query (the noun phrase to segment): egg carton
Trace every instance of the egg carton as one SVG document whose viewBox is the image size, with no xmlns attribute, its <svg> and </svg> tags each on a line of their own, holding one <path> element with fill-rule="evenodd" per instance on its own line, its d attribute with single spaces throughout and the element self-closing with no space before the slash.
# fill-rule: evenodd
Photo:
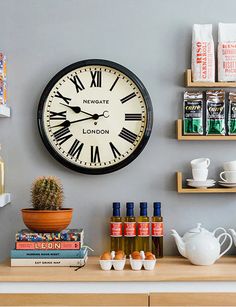
<svg viewBox="0 0 236 307">
<path fill-rule="evenodd" d="M 100 259 L 99 262 L 102 270 L 107 271 L 111 270 L 112 268 L 112 267 L 117 271 L 122 271 L 124 268 L 126 261 L 126 254 L 122 260 L 116 260 L 114 259 L 115 255 L 115 253 L 113 250 L 111 253 L 111 260 L 104 260 Z"/>
<path fill-rule="evenodd" d="M 149 271 L 154 270 L 156 263 L 156 258 L 153 260 L 145 260 L 145 253 L 142 251 L 141 250 L 140 255 L 142 259 L 133 259 L 131 255 L 129 257 L 130 263 L 132 270 L 137 271 L 141 270 L 143 266 L 144 268 L 144 269 Z"/>
</svg>

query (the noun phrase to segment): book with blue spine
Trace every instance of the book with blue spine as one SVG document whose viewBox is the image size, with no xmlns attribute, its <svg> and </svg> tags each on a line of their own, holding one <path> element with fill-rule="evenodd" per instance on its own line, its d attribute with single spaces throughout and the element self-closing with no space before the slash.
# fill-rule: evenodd
<svg viewBox="0 0 236 307">
<path fill-rule="evenodd" d="M 87 255 L 87 247 L 83 247 L 79 250 L 11 250 L 11 258 L 14 259 L 28 259 L 26 258 L 33 259 L 38 259 L 36 258 L 45 259 L 57 259 L 61 258 L 74 259 L 82 259 L 86 257 Z"/>
</svg>

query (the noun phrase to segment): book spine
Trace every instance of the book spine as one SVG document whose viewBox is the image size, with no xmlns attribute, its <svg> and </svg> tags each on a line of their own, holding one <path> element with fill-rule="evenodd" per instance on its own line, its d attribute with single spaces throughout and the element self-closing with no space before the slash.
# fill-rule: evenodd
<svg viewBox="0 0 236 307">
<path fill-rule="evenodd" d="M 21 241 L 23 242 L 16 242 L 15 248 L 18 250 L 79 250 L 81 247 L 81 243 L 80 241 L 72 242 L 66 241 L 62 241 L 42 242 L 25 242 Z"/>
<path fill-rule="evenodd" d="M 21 267 L 22 266 L 26 267 L 35 266 L 67 266 L 65 267 L 74 266 L 81 266 L 85 265 L 87 261 L 87 257 L 83 258 L 85 259 L 11 259 L 11 266 L 17 266 Z"/>
<path fill-rule="evenodd" d="M 58 233 L 27 233 L 21 232 L 17 233 L 15 237 L 15 241 L 33 242 L 50 241 L 48 242 L 55 241 L 82 241 L 84 236 L 83 230 L 82 232 L 72 232 L 64 234 Z"/>
<path fill-rule="evenodd" d="M 67 258 L 84 258 L 85 255 L 87 251 L 87 248 L 83 248 L 79 250 L 46 250 L 48 251 L 42 250 L 12 250 L 11 253 L 11 258 L 33 258 L 31 259 L 38 258 L 46 258 L 50 259 Z"/>
</svg>

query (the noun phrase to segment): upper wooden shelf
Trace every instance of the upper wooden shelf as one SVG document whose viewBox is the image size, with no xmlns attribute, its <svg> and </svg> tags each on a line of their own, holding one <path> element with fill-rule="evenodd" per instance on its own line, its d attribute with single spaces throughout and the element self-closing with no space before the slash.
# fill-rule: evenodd
<svg viewBox="0 0 236 307">
<path fill-rule="evenodd" d="M 236 135 L 229 135 L 231 136 L 225 135 L 227 136 L 223 135 L 183 135 L 183 130 L 182 125 L 183 121 L 180 119 L 179 118 L 176 122 L 177 139 L 180 141 L 236 141 Z"/>
<path fill-rule="evenodd" d="M 132 271 L 128 262 L 128 260 L 124 271 L 103 271 L 100 269 L 98 257 L 90 257 L 86 266 L 76 271 L 72 268 L 62 267 L 9 267 L 9 261 L 0 265 L 0 282 L 106 282 L 104 281 L 114 282 L 118 281 L 123 282 L 151 282 L 174 281 L 236 281 L 236 272 L 235 267 L 236 261 L 236 257 L 231 256 L 229 257 L 224 257 L 219 260 L 212 266 L 197 266 L 191 265 L 187 259 L 180 257 L 165 257 L 159 260 L 156 268 L 152 271 L 147 271 L 143 270 L 139 271 Z"/>
<path fill-rule="evenodd" d="M 0 117 L 10 117 L 10 108 L 8 106 L 4 105 L 1 105 L 0 103 Z"/>
<path fill-rule="evenodd" d="M 193 82 L 192 79 L 192 73 L 191 69 L 187 69 L 185 73 L 185 83 L 186 87 L 203 88 L 236 88 L 236 82 Z"/>
</svg>

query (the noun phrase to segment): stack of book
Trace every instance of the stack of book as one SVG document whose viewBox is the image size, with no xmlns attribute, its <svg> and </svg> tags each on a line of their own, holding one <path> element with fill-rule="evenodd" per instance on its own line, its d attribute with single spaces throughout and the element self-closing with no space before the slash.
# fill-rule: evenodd
<svg viewBox="0 0 236 307">
<path fill-rule="evenodd" d="M 23 229 L 16 234 L 15 249 L 11 251 L 11 266 L 82 266 L 86 263 L 88 255 L 87 247 L 83 246 L 84 234 L 83 229 L 69 229 L 56 233 L 36 233 L 26 229 Z"/>
</svg>

